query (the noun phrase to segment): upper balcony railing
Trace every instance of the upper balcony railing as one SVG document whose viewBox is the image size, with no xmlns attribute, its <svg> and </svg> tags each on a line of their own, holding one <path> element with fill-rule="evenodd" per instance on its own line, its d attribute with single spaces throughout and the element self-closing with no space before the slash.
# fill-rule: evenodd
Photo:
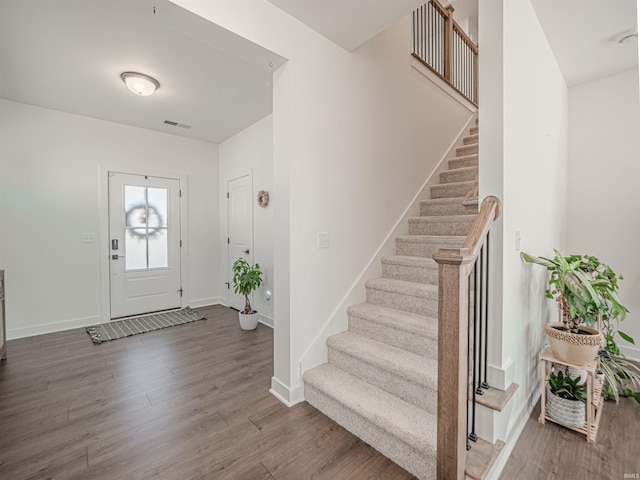
<svg viewBox="0 0 640 480">
<path fill-rule="evenodd" d="M 426 4 L 413 11 L 413 55 L 436 74 L 448 83 L 464 97 L 477 106 L 478 102 L 477 61 L 478 47 L 465 33 L 453 18 L 453 6 L 444 7 L 436 0 L 431 0 Z"/>
</svg>

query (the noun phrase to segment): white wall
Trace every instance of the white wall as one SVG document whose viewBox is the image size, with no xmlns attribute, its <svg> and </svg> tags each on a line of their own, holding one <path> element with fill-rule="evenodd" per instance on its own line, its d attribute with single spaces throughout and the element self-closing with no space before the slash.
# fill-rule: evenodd
<svg viewBox="0 0 640 480">
<path fill-rule="evenodd" d="M 220 285 L 223 292 L 227 290 L 224 282 L 232 282 L 227 273 L 232 268 L 228 264 L 228 250 L 226 240 L 228 233 L 228 215 L 226 193 L 227 181 L 251 170 L 253 182 L 252 200 L 254 229 L 253 240 L 253 262 L 259 264 L 263 273 L 263 284 L 254 294 L 252 304 L 259 313 L 261 321 L 273 327 L 273 298 L 274 292 L 273 259 L 274 214 L 272 202 L 266 207 L 260 207 L 257 203 L 257 195 L 260 190 L 267 190 L 273 197 L 273 126 L 272 115 L 269 115 L 219 145 L 220 181 L 220 276 Z M 272 295 L 270 301 L 264 296 L 268 290 Z M 227 306 L 228 297 L 223 293 Z"/>
<path fill-rule="evenodd" d="M 274 300 L 274 377 L 271 390 L 287 403 L 301 400 L 299 364 L 303 354 L 372 256 L 470 116 L 470 112 L 414 75 L 410 67 L 411 39 L 410 18 L 405 18 L 351 53 L 345 51 L 264 0 L 236 2 L 201 2 L 189 0 L 172 1 L 288 59 L 288 63 L 274 75 L 274 271 L 276 296 Z M 330 233 L 330 249 L 316 249 L 317 232 Z"/>
<path fill-rule="evenodd" d="M 492 242 L 492 268 L 496 269 L 490 332 L 495 341 L 490 347 L 491 384 L 504 389 L 514 382 L 521 386 L 510 402 L 509 411 L 492 432 L 483 432 L 489 440 L 504 439 L 512 446 L 539 390 L 539 356 L 543 343 L 543 324 L 556 316 L 555 304 L 545 299 L 546 273 L 543 268 L 522 263 L 515 247 L 516 230 L 522 235 L 522 250 L 539 255 L 550 255 L 554 247 L 562 250 L 565 246 L 566 188 L 568 157 L 568 93 L 566 85 L 529 0 L 505 2 L 494 0 L 480 3 L 480 41 L 483 51 L 479 82 L 482 105 L 480 112 L 480 196 L 494 194 L 502 199 L 504 211 Z M 488 61 L 485 52 L 490 52 Z"/>
<path fill-rule="evenodd" d="M 638 92 L 638 71 L 634 69 L 624 73 L 572 87 L 569 92 L 569 116 L 570 120 L 569 141 L 570 155 L 568 188 L 567 253 L 581 253 L 595 255 L 625 277 L 620 284 L 620 299 L 630 312 L 625 320 L 619 328 L 636 339 L 635 347 L 618 338 L 618 344 L 626 347 L 626 353 L 640 360 L 640 257 L 635 253 L 640 235 L 640 165 L 638 153 L 640 149 L 640 104 Z"/>
<path fill-rule="evenodd" d="M 217 145 L 17 103 L 0 100 L 0 218 L 1 232 L 0 269 L 6 269 L 7 307 L 7 334 L 10 339 L 88 325 L 101 322 L 101 242 L 107 242 L 107 232 L 100 231 L 100 166 L 121 165 L 187 175 L 189 258 L 186 296 L 192 306 L 214 303 L 220 300 L 218 253 L 218 153 Z M 96 243 L 82 243 L 82 233 L 96 233 Z"/>
</svg>

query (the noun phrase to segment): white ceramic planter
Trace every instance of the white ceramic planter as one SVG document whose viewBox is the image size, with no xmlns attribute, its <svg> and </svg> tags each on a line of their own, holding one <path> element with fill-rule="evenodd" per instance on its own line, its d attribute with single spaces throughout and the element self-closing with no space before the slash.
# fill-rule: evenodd
<svg viewBox="0 0 640 480">
<path fill-rule="evenodd" d="M 239 318 L 240 326 L 242 330 L 255 330 L 257 327 L 259 318 L 259 314 L 258 312 L 251 314 L 246 315 L 240 312 L 239 313 Z"/>
<path fill-rule="evenodd" d="M 569 400 L 559 397 L 547 390 L 547 402 L 546 406 L 548 415 L 555 421 L 560 424 L 570 427 L 577 428 L 583 427 L 585 423 L 585 403 L 580 401 Z"/>
</svg>

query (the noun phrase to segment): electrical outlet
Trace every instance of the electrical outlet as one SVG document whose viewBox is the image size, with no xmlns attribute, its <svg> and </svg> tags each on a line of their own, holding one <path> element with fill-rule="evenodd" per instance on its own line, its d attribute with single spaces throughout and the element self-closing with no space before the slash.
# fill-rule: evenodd
<svg viewBox="0 0 640 480">
<path fill-rule="evenodd" d="M 522 247 L 522 239 L 521 232 L 518 230 L 516 230 L 515 233 L 515 250 L 517 251 L 521 251 Z"/>
</svg>

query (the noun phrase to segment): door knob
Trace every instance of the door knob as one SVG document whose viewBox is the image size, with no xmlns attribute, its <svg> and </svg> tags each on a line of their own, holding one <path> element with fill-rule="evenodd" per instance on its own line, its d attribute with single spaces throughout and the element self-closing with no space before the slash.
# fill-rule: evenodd
<svg viewBox="0 0 640 480">
<path fill-rule="evenodd" d="M 246 250 L 244 250 L 243 253 L 248 254 L 250 253 L 250 250 L 248 249 Z"/>
</svg>

